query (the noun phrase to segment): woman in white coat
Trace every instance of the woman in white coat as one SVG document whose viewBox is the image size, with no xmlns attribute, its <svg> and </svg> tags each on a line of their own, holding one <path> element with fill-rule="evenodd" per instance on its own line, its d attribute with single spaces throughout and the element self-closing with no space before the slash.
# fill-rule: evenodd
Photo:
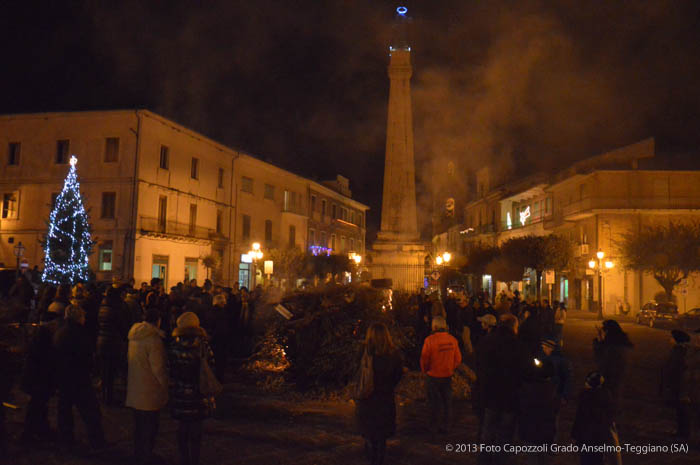
<svg viewBox="0 0 700 465">
<path fill-rule="evenodd" d="M 158 432 L 160 410 L 167 405 L 168 397 L 168 385 L 166 353 L 163 340 L 164 334 L 159 328 L 160 324 L 160 316 L 157 309 L 149 309 L 145 316 L 145 321 L 134 324 L 131 328 L 128 335 L 128 361 L 127 394 L 125 405 L 134 409 L 134 433 L 135 457 L 138 463 L 153 463 L 153 449 Z"/>
</svg>

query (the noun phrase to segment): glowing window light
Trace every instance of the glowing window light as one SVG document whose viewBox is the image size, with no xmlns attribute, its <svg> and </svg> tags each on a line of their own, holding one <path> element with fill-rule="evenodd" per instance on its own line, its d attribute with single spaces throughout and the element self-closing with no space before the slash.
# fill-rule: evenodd
<svg viewBox="0 0 700 465">
<path fill-rule="evenodd" d="M 508 230 L 512 229 L 512 220 L 511 213 L 509 212 L 507 212 L 506 217 L 506 222 L 507 228 Z"/>
</svg>

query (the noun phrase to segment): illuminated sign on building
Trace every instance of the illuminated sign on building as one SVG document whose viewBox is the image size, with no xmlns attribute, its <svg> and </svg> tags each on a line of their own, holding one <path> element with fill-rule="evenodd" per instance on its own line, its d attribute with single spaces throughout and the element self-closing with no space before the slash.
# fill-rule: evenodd
<svg viewBox="0 0 700 465">
<path fill-rule="evenodd" d="M 521 225 L 525 225 L 525 224 L 527 220 L 531 215 L 530 210 L 530 206 L 527 206 L 525 210 L 520 212 L 519 217 L 520 215 L 520 221 Z"/>
</svg>

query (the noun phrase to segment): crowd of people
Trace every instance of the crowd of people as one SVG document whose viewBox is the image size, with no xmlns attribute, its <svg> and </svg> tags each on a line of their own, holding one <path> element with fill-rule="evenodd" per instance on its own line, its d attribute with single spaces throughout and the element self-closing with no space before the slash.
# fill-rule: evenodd
<svg viewBox="0 0 700 465">
<path fill-rule="evenodd" d="M 580 464 L 604 464 L 607 455 L 619 460 L 619 451 L 610 447 L 620 445 L 616 424 L 620 412 L 620 394 L 627 367 L 628 353 L 634 346 L 617 321 L 610 319 L 603 322 L 591 347 L 597 369 L 588 373 L 576 399 L 571 364 L 564 351 L 563 327 L 566 323 L 566 306 L 560 302 L 525 303 L 516 292 L 512 297 L 500 294 L 494 307 L 483 292 L 470 297 L 465 292 L 453 292 L 443 301 L 437 293 L 427 296 L 422 288 L 415 302 L 418 318 L 417 330 L 423 343 L 420 361 L 421 370 L 426 376 L 426 395 L 431 411 L 429 427 L 433 440 L 444 439 L 451 425 L 451 384 L 454 373 L 463 362 L 476 373 L 471 398 L 474 413 L 478 420 L 478 435 L 470 442 L 481 445 L 478 464 L 510 463 L 512 457 L 497 448 L 518 439 L 525 445 L 551 444 L 562 437 L 559 418 L 562 407 L 571 402 L 577 402 L 571 437 L 580 447 Z M 358 418 L 361 432 L 366 440 L 369 464 L 382 464 L 386 441 L 396 430 L 393 391 L 401 378 L 389 333 L 382 325 L 374 325 L 367 333 L 365 356 L 376 356 L 375 395 L 358 401 Z M 674 329 L 672 333 L 673 347 L 667 364 L 663 367 L 660 390 L 669 404 L 677 410 L 678 437 L 686 439 L 691 435 L 691 418 L 698 409 L 698 382 L 700 375 L 700 349 L 694 351 L 695 361 L 690 361 L 689 334 Z M 534 463 L 547 463 L 551 452 L 534 450 L 528 457 Z"/>
<path fill-rule="evenodd" d="M 232 357 L 246 357 L 252 352 L 252 318 L 261 290 L 218 287 L 206 280 L 200 288 L 195 280 L 180 282 L 168 292 L 156 277 L 150 283 L 114 282 L 100 286 L 94 283 L 55 286 L 44 284 L 35 293 L 31 276 L 21 275 L 10 291 L 11 302 L 24 325 L 34 329 L 28 342 L 20 386 L 29 396 L 22 439 L 24 443 L 50 442 L 67 449 L 74 447 L 74 406 L 85 424 L 91 448 L 106 448 L 100 404 L 123 405 L 133 410 L 134 457 L 141 463 L 159 463 L 153 452 L 158 433 L 160 412 L 167 407 L 178 424 L 177 439 L 181 465 L 199 463 L 203 420 L 212 414 Z M 564 351 L 564 330 L 567 314 L 566 306 L 559 302 L 527 303 L 517 294 L 499 294 L 492 305 L 486 293 L 451 292 L 444 298 L 421 290 L 413 301 L 417 335 L 422 348 L 419 363 L 426 380 L 426 396 L 430 410 L 429 429 L 434 442 L 445 438 L 452 424 L 452 378 L 458 369 L 472 376 L 471 402 L 479 427 L 473 443 L 497 446 L 518 440 L 529 445 L 550 444 L 562 436 L 559 415 L 564 405 L 578 401 L 570 437 L 590 448 L 581 452 L 581 464 L 603 464 L 605 454 L 602 446 L 616 444 L 620 393 L 632 344 L 616 320 L 604 320 L 591 347 L 597 369 L 589 373 L 576 399 L 571 364 Z M 359 430 L 365 439 L 369 464 L 383 464 L 387 439 L 396 432 L 395 390 L 407 368 L 384 323 L 370 324 L 364 344 L 363 367 L 371 369 L 371 389 L 356 401 Z M 700 350 L 690 351 L 690 335 L 674 329 L 669 360 L 663 368 L 659 391 L 677 414 L 679 437 L 689 438 L 700 385 Z M 481 451 L 478 463 L 508 463 L 508 455 Z M 57 395 L 57 435 L 49 426 L 49 402 Z M 540 463 L 548 461 L 547 451 L 529 456 Z M 125 393 L 115 389 L 119 379 L 124 379 Z M 7 383 L 0 383 L 0 395 L 6 395 Z"/>
<path fill-rule="evenodd" d="M 130 406 L 134 413 L 134 450 L 136 459 L 144 464 L 158 462 L 152 451 L 158 430 L 159 412 L 169 404 L 172 417 L 180 422 L 177 437 L 182 464 L 198 464 L 203 420 L 214 411 L 216 388 L 205 390 L 201 373 L 210 373 L 209 387 L 224 381 L 228 361 L 233 357 L 245 357 L 252 351 L 251 322 L 259 290 L 249 293 L 245 287 L 221 288 L 206 280 L 200 288 L 195 280 L 187 280 L 166 291 L 157 277 L 135 289 L 133 281 L 125 283 L 115 280 L 112 284 L 42 285 L 36 294 L 29 279 L 22 274 L 10 292 L 11 303 L 24 326 L 31 328 L 20 385 L 30 397 L 26 412 L 22 443 L 54 442 L 62 449 L 74 448 L 73 406 L 77 410 L 86 426 L 91 447 L 98 450 L 106 446 L 97 391 L 105 404 Z M 49 426 L 49 402 L 54 395 L 58 396 L 57 419 L 58 435 Z M 117 379 L 123 379 L 126 387 L 124 395 L 114 392 Z"/>
</svg>

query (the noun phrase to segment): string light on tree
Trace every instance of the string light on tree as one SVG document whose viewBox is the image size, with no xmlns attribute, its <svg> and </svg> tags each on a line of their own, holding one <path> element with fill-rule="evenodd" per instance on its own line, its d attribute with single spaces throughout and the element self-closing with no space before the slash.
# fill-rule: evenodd
<svg viewBox="0 0 700 465">
<path fill-rule="evenodd" d="M 48 231 L 43 243 L 45 254 L 45 264 L 42 281 L 57 284 L 65 283 L 70 284 L 88 280 L 89 276 L 88 260 L 94 243 L 91 239 L 89 219 L 84 207 L 76 170 L 77 158 L 71 155 L 70 162 L 71 166 L 62 190 L 56 199 L 55 204 L 49 218 Z"/>
</svg>

